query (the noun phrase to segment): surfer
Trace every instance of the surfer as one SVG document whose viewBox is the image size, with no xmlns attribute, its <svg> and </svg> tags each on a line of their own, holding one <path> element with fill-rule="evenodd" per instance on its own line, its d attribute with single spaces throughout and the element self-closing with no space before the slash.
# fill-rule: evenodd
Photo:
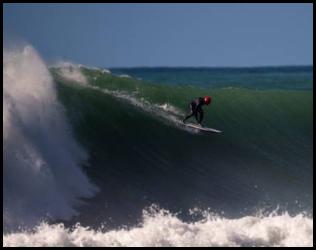
<svg viewBox="0 0 316 250">
<path fill-rule="evenodd" d="M 201 125 L 204 115 L 202 107 L 204 104 L 209 105 L 211 102 L 211 98 L 210 96 L 206 96 L 203 98 L 204 97 L 199 97 L 192 101 L 189 105 L 190 107 L 191 113 L 188 115 L 183 119 L 183 124 L 189 118 L 193 116 L 195 116 L 196 120 L 201 127 L 203 125 Z"/>
</svg>

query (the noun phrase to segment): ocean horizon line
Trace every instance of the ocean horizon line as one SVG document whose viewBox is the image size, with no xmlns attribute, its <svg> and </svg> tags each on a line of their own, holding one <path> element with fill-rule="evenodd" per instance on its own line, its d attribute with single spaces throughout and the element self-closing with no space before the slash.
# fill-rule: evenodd
<svg viewBox="0 0 316 250">
<path fill-rule="evenodd" d="M 101 66 L 101 68 L 114 69 L 164 69 L 170 69 L 174 68 L 181 69 L 195 69 L 193 68 L 200 69 L 247 69 L 266 68 L 313 68 L 313 67 L 312 63 L 311 65 L 272 65 L 252 66 L 119 66 L 111 67 Z"/>
</svg>

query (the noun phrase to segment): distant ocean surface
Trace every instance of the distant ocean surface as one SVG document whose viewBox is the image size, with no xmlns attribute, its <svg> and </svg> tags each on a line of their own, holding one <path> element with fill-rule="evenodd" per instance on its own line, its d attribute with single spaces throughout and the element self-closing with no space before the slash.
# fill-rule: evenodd
<svg viewBox="0 0 316 250">
<path fill-rule="evenodd" d="M 33 48 L 27 46 L 22 50 L 4 54 L 3 130 L 4 134 L 3 235 L 3 246 L 313 246 L 313 67 L 215 68 L 143 68 L 111 69 L 95 68 L 67 63 L 48 68 Z M 188 111 L 188 104 L 194 97 L 212 95 L 212 104 L 204 108 L 205 116 L 204 125 L 224 131 L 220 134 L 203 133 L 183 126 L 180 121 Z"/>
<path fill-rule="evenodd" d="M 134 68 L 115 68 L 111 69 L 112 74 L 126 75 L 152 82 L 159 83 L 163 83 L 175 85 L 188 85 L 217 88 L 220 87 L 239 87 L 257 89 L 286 89 L 309 90 L 313 88 L 313 66 L 276 66 L 274 67 L 209 67 L 178 67 L 180 68 L 170 67 L 148 68 L 144 67 Z"/>
</svg>

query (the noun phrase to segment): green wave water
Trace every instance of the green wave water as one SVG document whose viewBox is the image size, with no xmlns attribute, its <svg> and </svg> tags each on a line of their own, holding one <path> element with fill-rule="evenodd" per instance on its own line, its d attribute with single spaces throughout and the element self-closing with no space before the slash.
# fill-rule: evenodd
<svg viewBox="0 0 316 250">
<path fill-rule="evenodd" d="M 114 224 L 120 224 L 137 217 L 143 207 L 156 203 L 175 212 L 187 210 L 197 205 L 202 208 L 211 208 L 232 217 L 263 207 L 268 208 L 284 207 L 287 211 L 312 213 L 313 115 L 313 92 L 306 90 L 260 90 L 230 87 L 220 88 L 211 88 L 150 83 L 132 78 L 118 77 L 98 70 L 81 67 L 81 71 L 87 79 L 87 85 L 83 86 L 64 80 L 58 76 L 58 70 L 52 71 L 58 84 L 59 97 L 66 108 L 80 142 L 89 149 L 90 159 L 90 174 L 97 185 L 102 187 L 102 194 L 108 205 L 105 210 L 98 210 L 98 205 L 93 206 L 95 214 L 110 214 Z M 212 104 L 205 108 L 205 126 L 212 127 L 223 131 L 221 135 L 189 132 L 178 125 L 173 120 L 180 120 L 187 111 L 191 98 L 210 94 L 213 98 Z M 81 220 L 85 221 L 98 220 L 87 216 L 82 216 Z M 127 215 L 121 211 L 129 207 Z M 100 197 L 97 196 L 95 203 L 100 203 Z M 153 107 L 168 107 L 159 109 Z"/>
</svg>

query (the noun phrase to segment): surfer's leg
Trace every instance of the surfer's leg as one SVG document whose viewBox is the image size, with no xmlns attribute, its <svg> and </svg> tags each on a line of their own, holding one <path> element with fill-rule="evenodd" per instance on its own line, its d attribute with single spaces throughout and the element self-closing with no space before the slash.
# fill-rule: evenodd
<svg viewBox="0 0 316 250">
<path fill-rule="evenodd" d="M 201 124 L 204 116 L 204 114 L 203 110 L 199 110 L 199 118 L 198 123 Z"/>
<path fill-rule="evenodd" d="M 191 113 L 188 115 L 183 119 L 183 123 L 186 123 L 184 122 L 195 114 L 194 110 L 194 106 L 192 104 L 192 103 L 189 105 Z"/>
<path fill-rule="evenodd" d="M 198 124 L 199 122 L 198 112 L 195 112 L 194 115 L 197 122 Z"/>
<path fill-rule="evenodd" d="M 192 112 L 192 113 L 188 115 L 183 119 L 183 123 L 185 123 L 186 120 L 194 115 L 194 112 Z"/>
</svg>

